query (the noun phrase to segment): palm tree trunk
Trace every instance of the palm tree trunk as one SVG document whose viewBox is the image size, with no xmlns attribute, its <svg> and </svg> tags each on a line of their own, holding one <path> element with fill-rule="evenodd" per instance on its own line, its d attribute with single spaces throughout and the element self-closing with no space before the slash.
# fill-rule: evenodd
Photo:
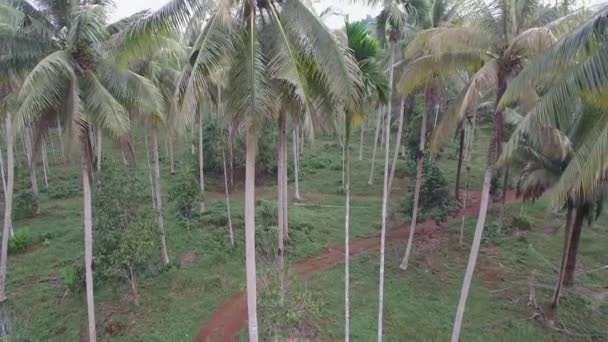
<svg viewBox="0 0 608 342">
<path fill-rule="evenodd" d="M 383 311 L 384 289 L 384 274 L 385 252 L 386 228 L 387 224 L 389 191 L 388 185 L 389 171 L 389 157 L 390 135 L 387 134 L 386 139 L 387 148 L 385 149 L 384 168 L 383 200 L 382 203 L 382 216 L 381 231 L 380 254 L 379 297 L 379 304 L 377 338 L 379 342 L 381 342 L 383 337 Z M 385 131 L 389 132 L 390 126 L 391 106 L 392 92 L 394 76 L 394 70 L 395 48 L 396 42 L 391 40 L 390 45 L 390 57 L 389 62 L 391 66 L 389 74 L 389 99 L 387 107 L 385 122 Z"/>
<path fill-rule="evenodd" d="M 305 140 L 304 131 L 303 127 L 298 126 L 298 131 L 300 132 L 299 139 L 300 144 L 298 150 L 299 154 L 298 155 L 298 165 L 300 165 L 299 160 L 300 160 L 299 158 L 302 154 L 303 156 Z"/>
<path fill-rule="evenodd" d="M 155 187 L 152 174 L 152 168 L 150 160 L 150 151 L 148 141 L 148 134 L 147 125 L 144 125 L 144 141 L 146 154 L 146 158 L 148 169 L 149 178 L 153 208 L 156 212 Z"/>
<path fill-rule="evenodd" d="M 102 131 L 98 128 L 96 132 L 96 138 L 97 142 L 96 144 L 97 154 L 96 152 L 97 157 L 97 161 L 96 170 L 99 171 L 101 170 L 102 150 Z"/>
<path fill-rule="evenodd" d="M 505 210 L 507 193 L 508 191 L 508 183 L 509 177 L 510 165 L 507 163 L 505 167 L 503 179 L 500 208 L 498 222 L 498 233 L 501 233 L 502 230 Z"/>
<path fill-rule="evenodd" d="M 572 227 L 571 237 L 571 241 L 570 241 L 567 255 L 563 282 L 563 286 L 568 288 L 573 286 L 575 278 L 576 262 L 582 229 L 583 227 L 585 218 L 589 215 L 589 207 L 586 205 L 577 208 L 576 218 Z"/>
<path fill-rule="evenodd" d="M 294 197 L 296 201 L 301 201 L 301 197 L 299 187 L 299 160 L 298 141 L 297 136 L 298 138 L 297 130 L 294 130 L 293 135 L 293 150 L 294 172 L 294 184 L 295 192 Z"/>
<path fill-rule="evenodd" d="M 5 194 L 7 190 L 6 174 L 5 173 L 4 162 L 2 152 L 2 148 L 0 148 L 0 172 L 2 183 L 3 194 Z"/>
<path fill-rule="evenodd" d="M 277 177 L 278 211 L 278 248 L 277 255 L 279 279 L 280 306 L 284 304 L 285 292 L 284 257 L 285 226 L 286 224 L 284 207 L 285 203 L 284 178 L 284 170 L 286 167 L 285 155 L 287 142 L 286 133 L 286 127 L 285 112 L 280 110 L 278 121 L 278 168 Z M 296 160 L 296 132 L 294 129 L 294 165 Z M 297 166 L 295 168 L 297 171 Z"/>
<path fill-rule="evenodd" d="M 414 235 L 417 223 L 417 218 L 421 187 L 423 178 L 425 145 L 427 118 L 427 110 L 423 110 L 420 135 L 420 142 L 418 154 L 417 169 L 417 175 L 415 188 L 413 208 L 408 241 L 405 254 L 400 266 L 403 271 L 407 270 L 409 259 L 413 245 Z"/>
<path fill-rule="evenodd" d="M 48 189 L 48 165 L 47 150 L 46 137 L 42 138 L 41 148 L 41 152 L 43 171 L 43 175 L 45 187 L 45 189 Z"/>
<path fill-rule="evenodd" d="M 489 203 L 491 183 L 494 171 L 499 144 L 501 144 L 502 138 L 502 129 L 504 122 L 504 116 L 503 112 L 497 111 L 494 118 L 494 128 L 491 142 L 488 149 L 487 163 L 482 190 L 479 214 L 475 230 L 474 237 L 464 278 L 451 338 L 451 342 L 458 342 L 461 330 L 465 307 L 478 255 Z M 506 88 L 506 80 L 505 73 L 500 67 L 497 77 L 498 81 L 496 103 L 498 104 Z"/>
<path fill-rule="evenodd" d="M 364 140 L 365 128 L 365 124 L 362 124 L 360 130 L 360 135 L 359 154 L 359 161 L 362 161 L 363 159 L 363 150 Z"/>
<path fill-rule="evenodd" d="M 470 136 L 466 140 L 466 153 L 464 158 L 466 161 L 466 181 L 464 194 L 464 198 L 462 208 L 467 208 L 468 192 L 470 185 L 470 175 L 471 167 L 470 169 L 471 156 L 471 152 L 475 137 L 476 128 L 477 108 L 475 108 L 473 112 L 472 127 L 470 132 Z M 464 232 L 464 228 L 466 213 L 467 212 L 463 211 L 461 222 L 459 242 L 460 246 L 464 245 L 463 244 Z"/>
<path fill-rule="evenodd" d="M 460 136 L 459 145 L 459 155 L 458 159 L 455 189 L 454 193 L 456 201 L 460 201 L 460 185 L 462 166 L 464 154 L 464 150 L 465 132 L 464 125 L 463 125 Z"/>
<path fill-rule="evenodd" d="M 226 201 L 227 210 L 228 224 L 231 245 L 233 248 L 235 244 L 234 240 L 234 236 L 231 217 L 231 211 L 229 194 L 228 181 L 226 163 L 226 157 L 225 153 L 224 144 L 222 144 L 222 157 L 223 165 L 224 181 Z"/>
<path fill-rule="evenodd" d="M 350 304 L 349 297 L 350 275 L 350 252 L 349 248 L 350 224 L 350 168 L 350 140 L 351 120 L 347 116 L 345 126 L 345 157 L 346 179 L 344 187 L 345 189 L 345 243 L 345 299 L 345 341 L 348 342 L 350 337 Z"/>
<path fill-rule="evenodd" d="M 247 295 L 249 340 L 252 342 L 258 342 L 257 305 L 255 245 L 255 165 L 257 140 L 255 134 L 251 132 L 252 128 L 247 132 L 246 143 L 246 159 L 245 182 L 245 238 L 246 260 L 246 281 Z"/>
<path fill-rule="evenodd" d="M 233 144 L 234 146 L 233 139 L 233 130 L 232 125 L 228 125 L 228 142 L 229 156 L 230 178 L 230 184 L 231 188 L 234 187 L 234 161 Z"/>
<path fill-rule="evenodd" d="M 96 342 L 96 330 L 95 315 L 93 273 L 92 268 L 93 259 L 92 212 L 91 184 L 90 175 L 91 172 L 90 167 L 91 164 L 87 144 L 84 140 L 81 144 L 81 173 L 83 185 L 84 239 L 85 278 L 88 319 L 88 324 L 89 342 Z"/>
<path fill-rule="evenodd" d="M 560 296 L 565 274 L 567 260 L 573 233 L 573 215 L 574 209 L 570 202 L 568 203 L 567 208 L 566 224 L 564 234 L 564 241 L 561 260 L 560 269 L 559 273 L 558 278 L 554 292 L 551 303 L 551 308 L 556 309 L 559 303 Z M 577 220 L 578 220 L 578 215 L 575 215 Z M 578 214 L 578 211 L 575 213 Z"/>
<path fill-rule="evenodd" d="M 62 157 L 65 158 L 64 146 L 63 142 L 63 138 L 61 122 L 59 116 L 57 116 L 57 131 L 59 142 L 61 154 Z"/>
<path fill-rule="evenodd" d="M 392 187 L 395 173 L 399 155 L 399 148 L 401 144 L 401 140 L 404 120 L 404 116 L 406 101 L 406 97 L 401 97 L 401 103 L 399 116 L 397 136 L 396 138 L 395 145 L 390 173 L 388 186 L 389 192 L 392 191 Z"/>
<path fill-rule="evenodd" d="M 0 302 L 4 302 L 7 298 L 6 293 L 6 283 L 8 248 L 9 233 L 12 229 L 12 208 L 14 179 L 14 136 L 11 124 L 11 116 L 8 112 L 5 119 L 7 158 L 7 181 L 4 193 L 5 200 L 4 207 L 4 220 L 0 260 Z"/>
<path fill-rule="evenodd" d="M 202 197 L 200 211 L 201 213 L 205 211 L 205 207 L 204 194 L 205 190 L 204 183 L 204 164 L 203 141 L 203 121 L 202 119 L 203 115 L 202 111 L 198 108 L 198 127 L 199 125 L 198 143 L 199 181 L 201 196 Z"/>
<path fill-rule="evenodd" d="M 173 142 L 172 137 L 168 135 L 166 138 L 168 143 L 168 154 L 170 165 L 170 172 L 172 175 L 176 173 L 175 168 L 174 155 Z"/>
<path fill-rule="evenodd" d="M 29 172 L 32 191 L 36 197 L 39 195 L 35 166 L 35 164 L 29 132 L 29 127 L 26 126 L 22 132 L 21 139 L 22 137 L 22 142 L 26 154 L 26 158 Z"/>
<path fill-rule="evenodd" d="M 161 190 L 160 185 L 160 164 L 159 155 L 158 134 L 158 130 L 155 126 L 152 129 L 152 137 L 154 168 L 155 173 L 154 177 L 155 185 L 155 197 L 157 220 L 160 232 L 161 254 L 161 259 L 165 265 L 169 264 L 169 259 L 165 236 L 164 224 L 162 212 Z"/>
<path fill-rule="evenodd" d="M 383 112 L 382 110 L 383 106 L 381 104 L 378 108 L 376 121 L 376 125 L 374 143 L 372 153 L 371 162 L 371 166 L 370 175 L 368 181 L 368 185 L 372 185 L 373 183 L 374 175 L 374 171 L 378 142 L 382 119 Z"/>
</svg>

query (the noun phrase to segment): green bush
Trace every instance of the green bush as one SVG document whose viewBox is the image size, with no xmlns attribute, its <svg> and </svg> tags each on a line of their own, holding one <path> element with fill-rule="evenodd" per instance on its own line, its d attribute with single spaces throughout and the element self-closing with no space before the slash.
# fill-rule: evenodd
<svg viewBox="0 0 608 342">
<path fill-rule="evenodd" d="M 95 231 L 94 250 L 96 279 L 127 279 L 131 269 L 136 273 L 140 274 L 150 269 L 153 264 L 158 262 L 158 227 L 151 211 L 149 202 L 145 200 L 146 190 L 142 183 L 138 180 L 134 171 L 121 163 L 108 160 L 97 178 L 97 182 L 93 196 L 93 214 Z"/>
<path fill-rule="evenodd" d="M 28 190 L 20 192 L 14 197 L 13 209 L 13 213 L 16 218 L 28 218 L 35 217 L 39 212 L 39 206 L 38 199 L 33 192 Z"/>
<path fill-rule="evenodd" d="M 80 187 L 79 182 L 74 180 L 67 181 L 63 180 L 57 180 L 54 182 L 50 182 L 49 187 L 47 192 L 49 197 L 52 199 L 65 199 L 74 197 L 79 195 L 81 190 Z"/>
<path fill-rule="evenodd" d="M 37 242 L 32 235 L 28 230 L 18 230 L 13 237 L 9 240 L 8 245 L 8 249 L 9 253 L 19 253 L 24 251 L 30 246 Z"/>
<path fill-rule="evenodd" d="M 181 222 L 187 225 L 190 225 L 199 211 L 201 200 L 202 200 L 199 185 L 192 168 L 183 167 L 178 174 L 172 178 L 172 184 L 169 190 L 169 198 L 175 207 L 179 218 Z"/>
<path fill-rule="evenodd" d="M 299 281 L 290 273 L 286 273 L 286 279 L 284 303 L 281 306 L 278 272 L 272 272 L 263 280 L 267 283 L 262 286 L 259 295 L 258 304 L 261 340 L 270 341 L 277 341 L 284 340 L 288 337 L 293 337 L 293 331 L 298 329 L 304 322 L 310 322 L 316 320 L 320 315 L 320 310 L 321 304 L 306 288 L 303 283 Z M 318 331 L 306 331 L 310 336 L 299 336 L 306 340 L 315 340 L 319 338 Z"/>
<path fill-rule="evenodd" d="M 62 283 L 65 288 L 75 292 L 80 290 L 85 287 L 85 278 L 84 265 L 80 262 L 78 262 L 78 265 L 67 266 L 61 269 L 62 275 Z"/>
<path fill-rule="evenodd" d="M 419 222 L 430 218 L 442 221 L 446 220 L 448 215 L 456 209 L 456 203 L 453 198 L 447 181 L 440 169 L 430 159 L 425 159 L 424 166 L 423 180 L 420 193 L 418 219 Z M 415 184 L 411 184 L 403 211 L 406 216 L 411 216 L 413 208 L 413 203 L 415 188 Z"/>
<path fill-rule="evenodd" d="M 416 162 L 409 159 L 408 159 L 404 161 L 406 162 L 399 162 L 397 165 L 395 172 L 395 177 L 398 178 L 415 177 L 417 172 L 416 167 Z"/>
</svg>

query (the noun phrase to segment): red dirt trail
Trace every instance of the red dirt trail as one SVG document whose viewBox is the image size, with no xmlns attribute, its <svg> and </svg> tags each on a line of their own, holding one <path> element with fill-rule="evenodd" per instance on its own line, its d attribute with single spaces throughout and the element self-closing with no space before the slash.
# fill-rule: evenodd
<svg viewBox="0 0 608 342">
<path fill-rule="evenodd" d="M 245 292 L 241 291 L 231 297 L 213 312 L 211 316 L 202 326 L 196 339 L 197 342 L 224 342 L 236 341 L 238 335 L 247 322 L 247 309 Z M 332 244 L 316 255 L 301 260 L 294 265 L 295 271 L 299 278 L 304 279 L 308 278 L 314 274 L 325 270 L 344 261 L 344 253 L 343 246 L 339 244 Z M 372 236 L 361 237 L 350 241 L 350 255 L 355 256 L 379 250 L 380 246 L 379 233 Z M 409 232 L 409 223 L 391 227 L 387 230 L 386 241 L 386 247 L 406 242 Z M 476 216 L 479 210 L 480 192 L 468 192 L 467 206 L 454 215 L 453 219 L 460 219 L 463 213 L 468 217 Z M 417 224 L 415 234 L 430 237 L 440 231 L 440 225 L 434 220 L 428 220 Z M 507 196 L 507 203 L 512 203 L 516 201 L 515 192 L 509 192 Z"/>
</svg>

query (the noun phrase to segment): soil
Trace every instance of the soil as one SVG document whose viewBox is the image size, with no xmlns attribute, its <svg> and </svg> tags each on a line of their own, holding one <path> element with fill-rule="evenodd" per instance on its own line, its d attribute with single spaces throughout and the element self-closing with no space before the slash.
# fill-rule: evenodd
<svg viewBox="0 0 608 342">
<path fill-rule="evenodd" d="M 237 337 L 247 322 L 247 308 L 245 292 L 241 291 L 231 297 L 213 312 L 210 318 L 202 326 L 196 339 L 197 342 L 225 341 L 236 341 Z M 295 272 L 300 279 L 306 279 L 335 265 L 343 263 L 344 259 L 344 250 L 342 244 L 332 244 L 318 254 L 304 259 L 295 264 Z M 350 257 L 377 251 L 380 247 L 379 234 L 362 237 L 350 241 Z M 409 235 L 409 222 L 389 227 L 386 236 L 386 248 L 404 243 Z M 434 220 L 428 220 L 417 224 L 415 235 L 430 239 L 437 237 L 441 232 L 441 226 Z M 454 215 L 454 219 L 460 219 L 461 215 L 474 216 L 478 214 L 481 194 L 477 192 L 469 192 L 467 206 Z M 514 203 L 516 199 L 514 192 L 508 192 L 506 203 Z"/>
</svg>

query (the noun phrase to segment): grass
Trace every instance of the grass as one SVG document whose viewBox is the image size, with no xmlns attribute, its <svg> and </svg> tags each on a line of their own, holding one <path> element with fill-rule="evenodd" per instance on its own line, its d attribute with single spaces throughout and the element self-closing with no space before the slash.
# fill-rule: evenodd
<svg viewBox="0 0 608 342">
<path fill-rule="evenodd" d="M 191 341 L 215 308 L 237 291 L 244 289 L 244 260 L 241 182 L 231 196 L 237 246 L 233 251 L 227 244 L 228 235 L 225 227 L 202 226 L 182 227 L 175 218 L 175 211 L 166 194 L 171 180 L 166 159 L 162 159 L 163 202 L 169 251 L 174 266 L 139 278 L 141 306 L 130 305 L 130 293 L 126 283 L 96 283 L 95 294 L 98 332 L 102 340 L 123 341 Z M 35 248 L 23 253 L 10 255 L 8 270 L 8 301 L 5 305 L 12 317 L 12 331 L 16 340 L 43 341 L 77 341 L 86 333 L 86 310 L 83 291 L 67 291 L 63 277 L 64 269 L 80 265 L 82 255 L 81 200 L 79 192 L 73 193 L 73 184 L 79 184 L 78 165 L 55 162 L 51 164 L 51 185 L 60 189 L 72 189 L 65 199 L 51 199 L 49 194 L 41 194 L 41 215 L 35 218 L 14 221 L 15 230 L 26 229 L 33 235 L 47 237 Z M 541 203 L 526 207 L 526 214 L 542 227 L 529 235 L 525 243 L 513 238 L 498 238 L 493 248 L 485 248 L 480 262 L 490 268 L 502 263 L 501 273 L 511 288 L 496 293 L 477 276 L 467 311 L 464 335 L 465 340 L 504 339 L 568 339 L 568 335 L 559 334 L 527 319 L 526 300 L 530 270 L 538 270 L 538 280 L 550 285 L 555 274 L 551 271 L 559 259 L 560 236 L 548 235 L 545 228 L 561 224 L 560 216 L 546 220 L 544 207 Z M 443 340 L 449 334 L 467 252 L 455 245 L 454 226 L 439 249 L 433 252 L 433 269 L 426 267 L 423 256 L 416 251 L 410 273 L 404 275 L 395 267 L 403 251 L 395 248 L 387 253 L 386 307 L 385 322 L 387 340 Z M 291 201 L 289 211 L 291 241 L 289 248 L 288 263 L 317 253 L 328 245 L 343 241 L 344 198 L 340 191 L 342 163 L 340 146 L 331 137 L 321 137 L 304 148 L 300 187 L 304 199 L 300 206 Z M 373 131 L 367 130 L 362 161 L 358 160 L 358 134 L 353 135 L 353 144 L 351 238 L 378 233 L 379 228 L 383 166 L 383 154 L 379 150 L 373 186 L 368 184 Z M 352 339 L 366 341 L 375 339 L 377 288 L 377 255 L 355 257 L 352 262 Z M 319 340 L 341 339 L 343 310 L 343 269 L 338 266 L 313 277 L 303 287 L 319 305 L 313 314 L 321 328 Z M 608 310 L 605 300 L 593 313 L 588 308 L 599 303 L 588 294 L 567 296 L 560 317 L 571 331 L 604 333 Z M 590 270 L 600 265 L 607 239 L 600 222 L 592 228 L 584 231 L 581 247 L 583 269 Z M 480 186 L 485 154 L 483 140 L 475 148 L 472 161 L 472 188 Z M 206 174 L 209 192 L 206 197 L 208 207 L 224 201 L 221 177 Z M 594 292 L 606 284 L 606 271 L 599 271 L 579 276 L 578 282 Z M 449 145 L 439 160 L 442 169 L 452 184 L 455 174 L 454 145 Z M 276 201 L 274 178 L 257 187 L 258 198 Z M 403 200 L 410 181 L 402 177 L 395 181 L 394 204 Z M 142 142 L 138 141 L 138 171 L 143 180 L 148 180 L 147 165 L 142 155 Z M 272 258 L 260 256 L 260 273 L 271 264 Z M 538 288 L 539 299 L 548 297 L 548 292 Z M 473 220 L 467 220 L 467 234 L 472 230 Z M 112 145 L 106 142 L 105 151 L 113 151 Z M 393 220 L 404 220 L 394 213 Z M 399 160 L 400 167 L 405 167 L 405 161 Z M 272 248 L 274 241 L 264 241 Z M 54 186 L 64 181 L 66 186 Z"/>
</svg>

